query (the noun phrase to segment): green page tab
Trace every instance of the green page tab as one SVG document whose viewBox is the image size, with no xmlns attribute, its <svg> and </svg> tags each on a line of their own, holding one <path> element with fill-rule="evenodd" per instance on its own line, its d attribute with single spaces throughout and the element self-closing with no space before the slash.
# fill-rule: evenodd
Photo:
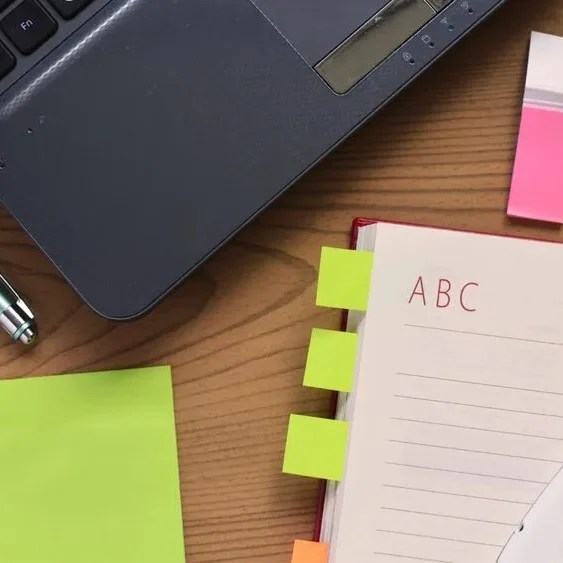
<svg viewBox="0 0 563 563">
<path fill-rule="evenodd" d="M 373 253 L 369 252 L 323 247 L 321 254 L 317 292 L 317 305 L 332 308 L 367 311 L 369 292 L 373 262 Z"/>
<path fill-rule="evenodd" d="M 342 480 L 344 472 L 348 434 L 348 423 L 344 421 L 339 421 L 299 415 L 291 415 L 289 423 L 283 469 L 284 473 L 329 480 L 338 481 Z"/>
<path fill-rule="evenodd" d="M 0 381 L 0 548 L 0 562 L 15 563 L 185 563 L 185 558 L 171 374 L 169 367 Z"/>
<path fill-rule="evenodd" d="M 358 336 L 354 333 L 320 329 L 315 328 L 312 332 L 305 371 L 304 386 L 344 392 L 352 391 Z"/>
</svg>

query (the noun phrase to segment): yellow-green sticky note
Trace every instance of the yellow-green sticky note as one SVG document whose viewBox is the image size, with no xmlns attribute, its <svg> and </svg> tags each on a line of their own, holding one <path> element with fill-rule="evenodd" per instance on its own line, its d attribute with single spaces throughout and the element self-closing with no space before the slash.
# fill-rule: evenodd
<svg viewBox="0 0 563 563">
<path fill-rule="evenodd" d="M 283 469 L 283 473 L 336 481 L 341 481 L 344 473 L 348 436 L 348 422 L 300 415 L 290 415 Z"/>
<path fill-rule="evenodd" d="M 343 392 L 348 392 L 352 390 L 358 338 L 356 334 L 352 333 L 330 330 L 319 329 L 315 328 L 312 333 L 305 370 L 304 385 L 308 387 L 318 388 Z"/>
<path fill-rule="evenodd" d="M 363 311 L 367 310 L 372 269 L 373 265 L 373 253 L 369 252 L 323 247 L 321 253 L 316 302 L 318 306 Z"/>
<path fill-rule="evenodd" d="M 0 382 L 0 562 L 15 563 L 185 563 L 184 542 L 171 373 L 167 366 L 145 369 L 21 379 Z"/>
</svg>

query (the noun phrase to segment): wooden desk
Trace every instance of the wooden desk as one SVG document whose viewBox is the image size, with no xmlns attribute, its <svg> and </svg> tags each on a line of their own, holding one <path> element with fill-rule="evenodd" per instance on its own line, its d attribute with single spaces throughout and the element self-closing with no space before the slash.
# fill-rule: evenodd
<svg viewBox="0 0 563 563">
<path fill-rule="evenodd" d="M 0 266 L 35 303 L 42 332 L 41 344 L 28 352 L 1 339 L 0 377 L 13 377 L 170 363 L 174 370 L 188 563 L 289 563 L 293 539 L 311 537 L 318 491 L 316 481 L 283 476 L 280 472 L 288 413 L 327 414 L 329 394 L 303 389 L 301 383 L 311 327 L 338 327 L 339 314 L 314 308 L 316 269 L 321 245 L 346 245 L 352 217 L 361 215 L 447 226 L 563 239 L 559 229 L 527 223 L 510 224 L 504 213 L 519 119 L 530 29 L 563 35 L 563 0 L 513 0 L 509 3 L 345 145 L 250 226 L 150 315 L 132 324 L 115 325 L 98 318 L 82 304 L 14 222 L 0 211 Z"/>
</svg>

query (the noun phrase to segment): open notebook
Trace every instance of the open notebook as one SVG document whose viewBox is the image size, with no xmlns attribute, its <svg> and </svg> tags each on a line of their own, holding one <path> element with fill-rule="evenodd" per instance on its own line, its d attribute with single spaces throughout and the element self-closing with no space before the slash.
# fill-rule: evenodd
<svg viewBox="0 0 563 563">
<path fill-rule="evenodd" d="M 320 540 L 328 545 L 328 563 L 494 563 L 530 509 L 563 464 L 563 246 L 559 244 L 379 222 L 358 228 L 357 250 L 373 252 L 366 311 L 350 311 L 346 331 L 358 334 L 351 390 L 340 394 L 336 417 L 347 431 L 340 475 L 332 458 L 329 473 L 315 475 L 295 431 L 295 418 L 291 421 L 286 452 L 286 472 L 328 478 Z M 339 271 L 340 284 L 347 273 Z M 327 449 L 332 439 L 324 436 Z"/>
</svg>

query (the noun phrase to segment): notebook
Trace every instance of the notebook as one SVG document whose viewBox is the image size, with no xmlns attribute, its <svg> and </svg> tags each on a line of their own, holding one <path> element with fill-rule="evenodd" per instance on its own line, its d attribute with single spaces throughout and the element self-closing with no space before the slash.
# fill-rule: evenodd
<svg viewBox="0 0 563 563">
<path fill-rule="evenodd" d="M 171 373 L 170 367 L 149 368 L 0 381 L 0 562 L 15 563 L 185 563 L 184 542 Z"/>
<path fill-rule="evenodd" d="M 335 421 L 296 414 L 290 418 L 283 471 L 328 480 L 322 505 L 318 555 L 327 545 L 328 563 L 494 563 L 528 512 L 563 464 L 563 246 L 559 244 L 401 224 L 358 222 L 356 252 L 323 248 L 317 295 L 318 305 L 340 307 L 352 304 L 344 333 L 313 331 L 304 383 L 339 391 Z"/>
</svg>

